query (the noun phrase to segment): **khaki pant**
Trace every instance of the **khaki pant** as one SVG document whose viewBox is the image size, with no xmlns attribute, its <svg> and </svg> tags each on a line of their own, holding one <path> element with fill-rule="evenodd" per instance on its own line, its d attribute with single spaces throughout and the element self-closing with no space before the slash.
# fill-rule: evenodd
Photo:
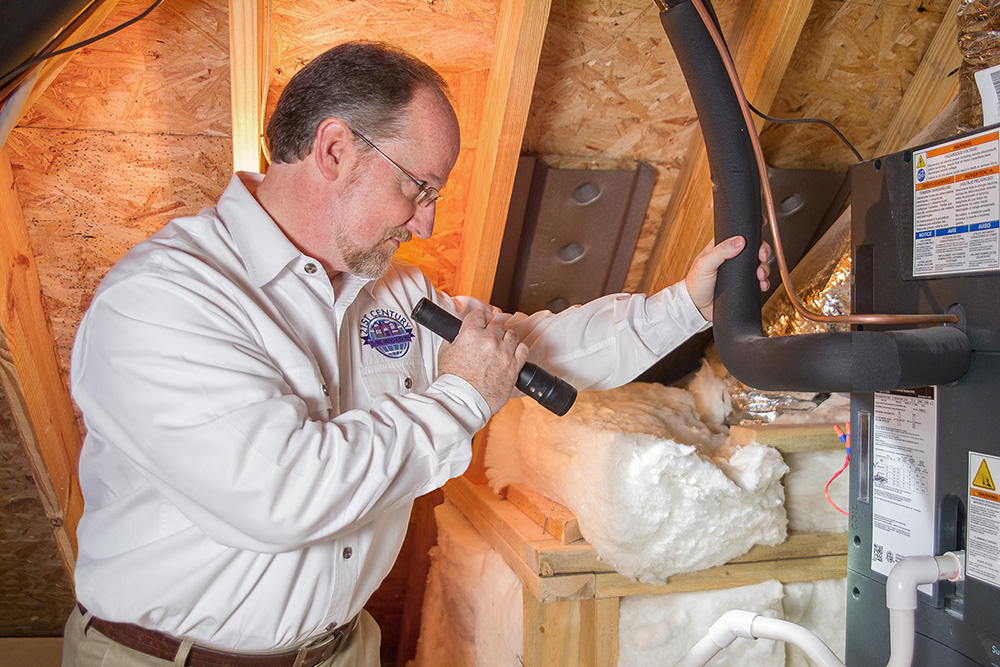
<svg viewBox="0 0 1000 667">
<path fill-rule="evenodd" d="M 87 628 L 89 619 L 75 606 L 67 622 L 64 635 L 62 667 L 168 667 L 172 665 L 183 667 L 187 659 L 183 646 L 174 661 L 162 660 L 131 649 L 111 640 L 92 628 Z M 315 667 L 380 667 L 380 628 L 367 611 L 362 611 L 357 624 L 336 655 Z M 265 653 L 249 653 L 249 655 L 268 655 Z"/>
</svg>

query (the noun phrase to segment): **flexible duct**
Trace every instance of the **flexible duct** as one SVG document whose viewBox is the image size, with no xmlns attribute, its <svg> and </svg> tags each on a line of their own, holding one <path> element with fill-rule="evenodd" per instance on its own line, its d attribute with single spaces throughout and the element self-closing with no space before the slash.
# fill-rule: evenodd
<svg viewBox="0 0 1000 667">
<path fill-rule="evenodd" d="M 714 304 L 714 337 L 721 360 L 732 375 L 748 385 L 765 390 L 866 392 L 944 384 L 958 380 L 968 369 L 972 352 L 966 333 L 954 326 L 938 326 L 922 329 L 837 332 L 770 338 L 763 334 L 756 269 L 758 262 L 756 251 L 761 241 L 761 185 L 748 128 L 721 56 L 691 0 L 684 0 L 660 12 L 660 19 L 688 85 L 700 123 L 712 176 L 716 240 L 742 235 L 748 244 L 738 257 L 724 263 L 719 271 Z"/>
</svg>

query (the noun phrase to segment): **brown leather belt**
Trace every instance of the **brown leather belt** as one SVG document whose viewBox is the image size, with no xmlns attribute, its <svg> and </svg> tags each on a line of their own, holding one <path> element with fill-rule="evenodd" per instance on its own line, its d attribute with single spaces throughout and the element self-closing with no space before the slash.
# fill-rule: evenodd
<svg viewBox="0 0 1000 667">
<path fill-rule="evenodd" d="M 132 624 L 110 622 L 91 616 L 89 626 L 112 640 L 129 648 L 160 659 L 173 661 L 182 644 L 181 640 L 169 635 Z M 281 653 L 259 654 L 225 652 L 194 644 L 190 649 L 186 663 L 187 667 L 292 667 L 301 648 Z M 302 648 L 306 649 L 305 657 L 301 665 L 305 667 L 313 667 L 334 656 L 357 623 L 358 615 L 351 621 L 309 641 Z M 84 606 L 78 603 L 79 608 L 83 614 L 88 613 Z"/>
</svg>

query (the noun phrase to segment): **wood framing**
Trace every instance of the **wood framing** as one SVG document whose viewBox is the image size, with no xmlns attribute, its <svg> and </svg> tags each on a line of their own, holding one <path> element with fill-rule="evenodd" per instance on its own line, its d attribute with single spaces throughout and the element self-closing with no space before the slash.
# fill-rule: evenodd
<svg viewBox="0 0 1000 667">
<path fill-rule="evenodd" d="M 711 239 L 713 234 L 712 216 L 713 206 L 710 173 L 702 136 L 699 130 L 693 137 L 687 155 L 686 164 L 676 185 L 640 285 L 640 290 L 649 293 L 655 292 L 683 278 L 694 258 Z M 783 0 L 771 3 L 754 0 L 742 6 L 729 41 L 746 96 L 755 107 L 766 113 L 770 108 L 812 5 L 812 0 Z"/>
<path fill-rule="evenodd" d="M 76 528 L 83 509 L 83 501 L 76 470 L 81 439 L 42 299 L 41 285 L 33 253 L 31 249 L 7 151 L 0 151 L 0 295 L 0 328 L 4 337 L 2 381 L 49 520 L 53 527 L 58 549 L 72 581 L 76 549 Z"/>
<path fill-rule="evenodd" d="M 233 160 L 234 170 L 263 171 L 264 163 L 261 141 L 263 133 L 264 105 L 268 83 L 269 27 L 269 9 L 267 0 L 229 0 L 230 57 Z"/>
<path fill-rule="evenodd" d="M 952 0 L 910 84 L 906 90 L 899 108 L 890 125 L 886 130 L 875 155 L 885 155 L 902 149 L 916 134 L 930 123 L 958 93 L 959 81 L 956 71 L 963 60 L 957 45 L 958 30 L 957 23 L 957 11 L 961 0 Z"/>
<path fill-rule="evenodd" d="M 456 293 L 473 296 L 488 300 L 491 295 L 507 212 L 550 8 L 551 0 L 503 0 L 487 86 L 485 112 L 481 124 L 471 183 L 465 211 L 464 230 L 455 283 Z"/>
</svg>

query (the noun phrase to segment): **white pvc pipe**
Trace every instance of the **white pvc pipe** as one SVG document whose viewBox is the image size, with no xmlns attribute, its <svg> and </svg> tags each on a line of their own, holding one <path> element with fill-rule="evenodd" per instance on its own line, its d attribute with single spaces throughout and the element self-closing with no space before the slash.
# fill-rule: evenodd
<svg viewBox="0 0 1000 667">
<path fill-rule="evenodd" d="M 887 667 L 911 667 L 913 658 L 918 586 L 944 580 L 958 580 L 964 577 L 965 554 L 961 551 L 947 553 L 938 557 L 925 556 L 903 559 L 891 569 L 886 586 L 886 603 L 890 613 L 890 657 Z M 725 613 L 712 625 L 707 634 L 676 663 L 674 667 L 702 667 L 737 638 L 770 639 L 788 642 L 803 650 L 818 667 L 845 667 L 843 662 L 814 634 L 806 628 L 784 620 L 764 617 L 750 611 L 732 610 Z"/>
<path fill-rule="evenodd" d="M 941 580 L 955 580 L 964 577 L 965 552 L 948 552 L 940 556 L 922 556 L 905 559 L 895 564 L 889 573 L 886 584 L 886 602 L 890 615 L 890 658 L 887 667 L 911 667 L 914 653 L 915 633 L 915 611 L 917 607 L 917 594 L 919 585 L 931 584 Z"/>
<path fill-rule="evenodd" d="M 827 645 L 809 630 L 799 625 L 784 620 L 762 616 L 758 616 L 753 622 L 751 632 L 755 638 L 779 640 L 793 644 L 802 650 L 817 667 L 844 667 L 844 664 Z"/>
<path fill-rule="evenodd" d="M 738 610 L 732 610 L 727 612 L 712 625 L 708 632 L 674 667 L 702 667 L 722 649 L 727 647 L 737 638 L 768 639 L 785 641 L 799 647 L 819 667 L 844 667 L 844 665 L 828 647 L 808 629 L 787 621 L 761 616 L 753 612 Z"/>
<path fill-rule="evenodd" d="M 705 636 L 688 651 L 674 667 L 702 667 L 724 648 L 729 646 L 737 637 L 752 638 L 751 627 L 757 614 L 753 612 L 738 610 L 730 610 L 723 614 L 709 629 Z"/>
<path fill-rule="evenodd" d="M 911 667 L 914 654 L 915 622 L 915 610 L 890 609 L 890 657 L 886 667 Z"/>
</svg>

